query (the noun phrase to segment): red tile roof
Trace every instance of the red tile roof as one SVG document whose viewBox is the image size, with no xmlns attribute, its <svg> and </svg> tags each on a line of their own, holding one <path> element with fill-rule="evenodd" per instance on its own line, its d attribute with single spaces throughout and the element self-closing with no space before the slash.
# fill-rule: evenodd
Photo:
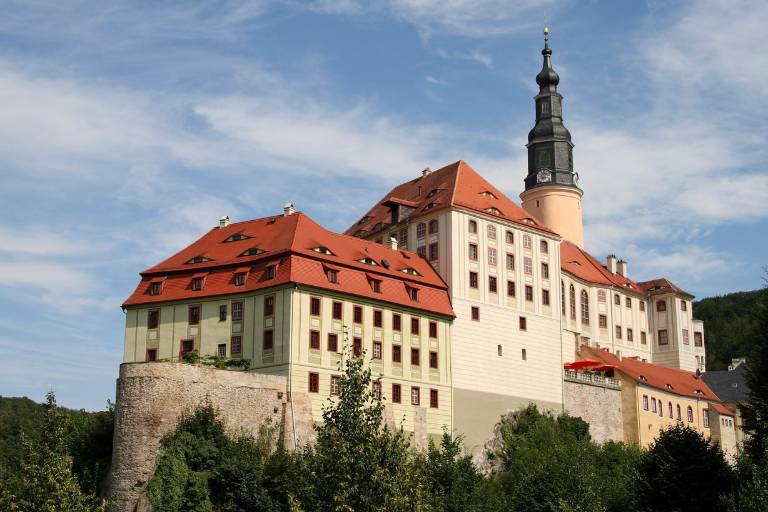
<svg viewBox="0 0 768 512">
<path fill-rule="evenodd" d="M 222 228 L 213 228 L 198 240 L 169 258 L 141 273 L 142 279 L 135 291 L 126 301 L 124 306 L 249 292 L 288 283 L 296 283 L 350 294 L 444 315 L 454 316 L 445 283 L 428 262 L 416 254 L 336 233 L 327 230 L 299 211 L 292 215 L 271 217 L 236 223 Z M 204 277 L 203 291 L 191 291 L 192 276 Z M 154 296 L 148 293 L 152 281 L 162 281 L 162 294 Z M 244 286 L 234 285 L 234 275 L 239 272 L 248 272 Z M 326 273 L 328 268 L 338 270 L 338 283 L 329 283 Z M 369 279 L 381 280 L 381 293 L 373 293 Z M 418 301 L 410 300 L 406 287 L 417 288 Z M 258 249 L 265 252 L 251 256 L 241 256 L 249 249 Z M 267 279 L 268 267 L 275 267 L 275 278 Z M 186 262 L 202 255 L 204 262 L 192 264 Z M 234 234 L 246 237 L 241 240 L 227 242 Z M 419 275 L 406 274 L 402 269 L 411 269 Z M 375 266 L 358 260 L 373 259 Z M 319 248 L 327 249 L 331 254 L 315 251 Z"/>
<path fill-rule="evenodd" d="M 616 367 L 616 369 L 640 383 L 663 391 L 670 392 L 685 396 L 713 401 L 719 401 L 719 399 L 700 377 L 697 377 L 695 373 L 683 370 L 671 368 L 641 361 L 635 358 L 620 358 L 603 350 L 586 347 L 582 347 L 582 356 L 593 357 Z"/>
<path fill-rule="evenodd" d="M 618 273 L 612 274 L 607 267 L 594 257 L 574 244 L 563 240 L 560 245 L 561 263 L 561 269 L 566 272 L 584 281 L 591 283 L 607 286 L 614 286 L 626 290 L 630 290 L 637 293 L 643 293 L 643 289 L 635 282 L 630 279 L 624 277 Z"/>
<path fill-rule="evenodd" d="M 428 174 L 397 186 L 388 193 L 356 223 L 346 230 L 346 234 L 368 237 L 389 226 L 391 221 L 390 204 L 395 203 L 415 208 L 409 218 L 415 218 L 427 213 L 453 206 L 459 207 L 514 223 L 524 225 L 551 234 L 555 234 L 538 219 L 524 210 L 481 176 L 465 162 L 460 160 Z"/>
<path fill-rule="evenodd" d="M 658 279 L 636 283 L 644 290 L 644 292 L 650 295 L 656 295 L 668 293 L 674 293 L 687 296 L 693 299 L 693 295 L 681 289 L 666 278 L 660 278 Z"/>
<path fill-rule="evenodd" d="M 717 412 L 721 415 L 730 416 L 735 416 L 735 414 L 720 403 L 714 402 L 713 401 L 712 405 Z"/>
</svg>

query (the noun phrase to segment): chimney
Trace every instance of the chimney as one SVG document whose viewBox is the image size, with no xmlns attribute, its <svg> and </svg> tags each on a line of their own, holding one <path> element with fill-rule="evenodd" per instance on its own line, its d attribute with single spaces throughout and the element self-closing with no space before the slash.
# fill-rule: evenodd
<svg viewBox="0 0 768 512">
<path fill-rule="evenodd" d="M 425 177 L 432 173 L 432 171 L 429 167 L 425 167 L 422 171 L 422 177 Z"/>
<path fill-rule="evenodd" d="M 230 223 L 230 217 L 226 215 L 219 218 L 219 228 L 223 228 L 228 226 Z"/>
<path fill-rule="evenodd" d="M 398 248 L 398 241 L 396 237 L 392 236 L 389 239 L 389 244 L 391 249 L 393 250 L 397 250 Z"/>
<path fill-rule="evenodd" d="M 607 256 L 607 267 L 609 271 L 613 274 L 616 274 L 617 269 L 616 260 L 616 256 L 612 254 Z"/>
<path fill-rule="evenodd" d="M 618 260 L 617 265 L 618 273 L 627 279 L 628 275 L 627 262 L 624 260 Z"/>
<path fill-rule="evenodd" d="M 283 208 L 284 216 L 288 216 L 294 214 L 295 212 L 295 208 L 293 203 L 286 203 Z"/>
</svg>

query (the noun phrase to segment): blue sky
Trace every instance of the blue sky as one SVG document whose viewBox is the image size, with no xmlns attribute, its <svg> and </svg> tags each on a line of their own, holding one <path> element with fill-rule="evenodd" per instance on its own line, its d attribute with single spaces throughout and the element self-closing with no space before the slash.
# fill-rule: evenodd
<svg viewBox="0 0 768 512">
<path fill-rule="evenodd" d="M 665 275 L 699 297 L 758 287 L 768 245 L 768 115 L 768 36 L 763 26 L 768 4 L 756 1 L 397 0 L 169 2 L 56 2 L 4 1 L 0 27 L 0 324 L 0 395 L 26 395 L 38 400 L 52 387 L 64 406 L 101 409 L 112 396 L 121 353 L 124 318 L 119 305 L 130 294 L 141 271 L 195 239 L 228 213 L 235 221 L 274 214 L 289 200 L 327 227 L 340 230 L 352 223 L 394 184 L 417 176 L 423 167 L 437 168 L 462 158 L 516 200 L 526 171 L 524 142 L 531 125 L 544 22 L 551 26 L 554 65 L 561 77 L 565 119 L 576 143 L 574 160 L 583 185 L 587 248 L 600 258 L 612 251 L 629 261 L 630 276 L 640 280 Z"/>
</svg>

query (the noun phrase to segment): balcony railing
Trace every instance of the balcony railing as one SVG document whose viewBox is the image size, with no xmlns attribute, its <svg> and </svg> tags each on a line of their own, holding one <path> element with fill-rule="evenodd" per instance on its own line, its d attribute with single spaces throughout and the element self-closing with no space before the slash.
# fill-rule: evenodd
<svg viewBox="0 0 768 512">
<path fill-rule="evenodd" d="M 586 383 L 609 388 L 620 389 L 621 385 L 619 380 L 603 376 L 596 373 L 583 372 L 579 372 L 571 370 L 564 370 L 564 379 L 568 381 Z"/>
</svg>

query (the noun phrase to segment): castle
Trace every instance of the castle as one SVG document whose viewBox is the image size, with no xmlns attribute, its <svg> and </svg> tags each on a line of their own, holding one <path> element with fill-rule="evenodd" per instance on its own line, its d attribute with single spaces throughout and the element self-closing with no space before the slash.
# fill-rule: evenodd
<svg viewBox="0 0 768 512">
<path fill-rule="evenodd" d="M 546 36 L 541 70 L 536 77 L 535 124 L 528 137 L 528 167 L 518 205 L 461 160 L 433 172 L 428 169 L 392 189 L 343 234 L 332 233 L 288 204 L 281 215 L 231 224 L 227 217 L 193 244 L 141 274 L 141 282 L 125 303 L 126 323 L 123 363 L 179 362 L 189 353 L 250 360 L 250 372 L 274 377 L 284 387 L 286 404 L 298 396 L 313 421 L 320 421 L 323 403 L 338 392 L 340 362 L 345 353 L 366 358 L 374 373 L 373 394 L 385 401 L 388 418 L 394 419 L 422 445 L 445 427 L 464 435 L 467 448 L 479 454 L 500 416 L 532 402 L 547 410 L 572 412 L 589 420 L 596 440 L 614 439 L 648 445 L 663 426 L 681 420 L 735 450 L 736 413 L 725 406 L 697 375 L 705 370 L 704 328 L 692 317 L 691 296 L 666 278 L 637 282 L 630 277 L 627 262 L 610 255 L 602 261 L 585 251 L 582 221 L 582 192 L 574 166 L 572 139 L 563 122 L 562 96 Z"/>
</svg>

